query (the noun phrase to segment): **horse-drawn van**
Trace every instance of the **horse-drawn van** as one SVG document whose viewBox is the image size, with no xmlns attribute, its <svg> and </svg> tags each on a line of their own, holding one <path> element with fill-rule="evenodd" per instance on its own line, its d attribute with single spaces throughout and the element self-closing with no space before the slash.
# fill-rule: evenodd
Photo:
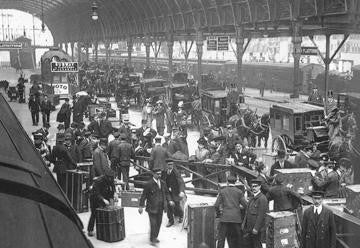
<svg viewBox="0 0 360 248">
<path fill-rule="evenodd" d="M 318 145 L 318 149 L 323 152 L 327 152 L 329 143 L 328 128 L 322 124 L 324 117 L 324 107 L 313 105 L 308 103 L 296 102 L 290 102 L 288 103 L 281 103 L 274 105 L 270 108 L 270 115 L 271 133 L 273 138 L 272 147 L 273 151 L 281 150 L 287 152 L 297 151 L 315 143 Z"/>
</svg>

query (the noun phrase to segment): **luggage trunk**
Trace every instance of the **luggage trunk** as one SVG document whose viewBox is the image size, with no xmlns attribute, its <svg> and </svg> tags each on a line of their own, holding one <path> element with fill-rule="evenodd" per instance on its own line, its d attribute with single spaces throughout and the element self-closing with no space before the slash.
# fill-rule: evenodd
<svg viewBox="0 0 360 248">
<path fill-rule="evenodd" d="M 89 173 L 84 171 L 78 170 L 67 170 L 66 173 L 66 192 L 65 192 L 69 200 L 73 207 L 78 213 L 87 212 L 89 209 L 89 196 L 88 192 L 89 186 Z"/>
<path fill-rule="evenodd" d="M 302 188 L 303 194 L 307 195 L 307 194 L 311 193 L 312 189 L 313 189 L 312 182 L 312 178 L 311 170 L 306 168 L 295 168 L 291 169 L 275 169 L 276 173 L 279 173 L 283 175 L 284 180 L 283 184 L 287 186 L 296 192 L 299 192 L 299 189 Z"/>
<path fill-rule="evenodd" d="M 281 212 L 272 212 L 267 214 L 267 220 L 268 222 L 266 232 L 266 248 L 299 248 L 296 231 L 296 214 L 288 211 L 283 211 Z"/>
<path fill-rule="evenodd" d="M 137 175 L 133 177 L 134 183 L 134 187 L 137 188 L 144 188 L 144 186 L 152 177 L 152 173 L 150 172 L 144 172 L 144 173 Z"/>
<path fill-rule="evenodd" d="M 358 218 L 360 218 L 360 184 L 356 184 L 358 185 L 350 185 L 346 186 L 346 191 L 347 195 L 346 200 L 346 208 L 349 213 Z"/>
<path fill-rule="evenodd" d="M 121 191 L 119 194 L 119 199 L 121 199 L 121 207 L 139 207 L 140 198 L 142 194 L 142 191 Z"/>
<path fill-rule="evenodd" d="M 96 235 L 97 239 L 107 242 L 114 242 L 123 240 L 125 237 L 125 227 L 124 212 L 124 208 L 116 206 L 111 207 L 101 208 L 96 209 Z"/>
<path fill-rule="evenodd" d="M 187 248 L 199 248 L 201 244 L 204 246 L 206 244 L 208 248 L 215 248 L 216 246 L 215 238 L 216 234 L 215 225 L 216 225 L 215 220 L 215 206 L 201 203 L 199 204 L 189 204 L 187 209 L 188 213 L 188 223 L 189 227 L 188 232 L 188 243 Z"/>
</svg>

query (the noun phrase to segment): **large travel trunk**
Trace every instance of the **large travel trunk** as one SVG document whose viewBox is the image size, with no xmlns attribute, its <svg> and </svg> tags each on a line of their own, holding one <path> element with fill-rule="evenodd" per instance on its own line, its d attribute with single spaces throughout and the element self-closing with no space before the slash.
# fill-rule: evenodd
<svg viewBox="0 0 360 248">
<path fill-rule="evenodd" d="M 297 193 L 300 188 L 304 189 L 303 190 L 304 194 L 309 194 L 312 190 L 313 189 L 312 182 L 312 177 L 311 170 L 306 168 L 294 168 L 292 169 L 275 169 L 276 173 L 279 173 L 283 175 L 284 180 L 283 184 L 287 186 Z"/>
<path fill-rule="evenodd" d="M 267 218 L 266 241 L 266 248 L 298 248 L 299 246 L 297 238 L 296 227 L 296 214 L 292 212 L 288 211 L 284 211 L 280 212 L 272 212 L 267 214 Z"/>
<path fill-rule="evenodd" d="M 135 175 L 132 179 L 134 183 L 134 187 L 137 188 L 144 188 L 144 186 L 151 178 L 152 180 L 152 172 L 145 172 L 138 175 Z"/>
<path fill-rule="evenodd" d="M 139 207 L 139 204 L 142 193 L 142 191 L 122 191 L 118 193 L 119 197 L 119 198 L 121 201 L 120 205 L 123 207 Z"/>
<path fill-rule="evenodd" d="M 89 186 L 89 173 L 85 171 L 79 170 L 67 170 L 66 173 L 66 192 L 65 192 L 69 200 L 73 207 L 78 213 L 87 212 L 89 209 L 89 196 L 88 192 Z"/>
<path fill-rule="evenodd" d="M 346 186 L 347 197 L 346 200 L 346 209 L 349 213 L 358 218 L 360 218 L 360 184 L 356 184 L 358 185 L 350 185 Z"/>
<path fill-rule="evenodd" d="M 97 239 L 107 242 L 114 242 L 123 240 L 125 237 L 125 227 L 124 212 L 124 208 L 116 206 L 111 206 L 109 207 L 96 209 L 96 235 Z"/>
<path fill-rule="evenodd" d="M 187 209 L 188 213 L 188 234 L 187 238 L 188 242 L 187 248 L 199 248 L 202 243 L 206 244 L 208 248 L 216 248 L 216 243 L 215 212 L 215 208 L 213 205 L 209 205 L 205 203 L 206 204 L 202 203 L 198 204 L 189 204 Z"/>
</svg>

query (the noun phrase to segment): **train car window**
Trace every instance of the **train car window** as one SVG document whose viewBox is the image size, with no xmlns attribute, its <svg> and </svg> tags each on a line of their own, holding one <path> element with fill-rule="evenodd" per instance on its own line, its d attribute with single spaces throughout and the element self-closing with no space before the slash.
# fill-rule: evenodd
<svg viewBox="0 0 360 248">
<path fill-rule="evenodd" d="M 284 115 L 282 120 L 282 124 L 283 130 L 289 131 L 290 129 L 290 122 L 289 117 L 288 115 Z"/>
<path fill-rule="evenodd" d="M 277 113 L 275 113 L 275 128 L 279 130 L 282 128 L 281 117 L 281 115 Z"/>
<path fill-rule="evenodd" d="M 301 131 L 302 129 L 301 117 L 295 117 L 295 131 Z"/>
</svg>

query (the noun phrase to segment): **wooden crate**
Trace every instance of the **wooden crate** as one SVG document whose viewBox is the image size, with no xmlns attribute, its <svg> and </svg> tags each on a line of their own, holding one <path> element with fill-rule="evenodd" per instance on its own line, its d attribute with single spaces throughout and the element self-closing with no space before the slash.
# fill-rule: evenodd
<svg viewBox="0 0 360 248">
<path fill-rule="evenodd" d="M 79 213 L 86 212 L 89 210 L 89 196 L 88 191 L 90 184 L 90 180 L 89 173 L 81 170 L 67 170 L 66 173 L 66 191 L 65 193 L 67 196 L 74 209 Z"/>
<path fill-rule="evenodd" d="M 199 248 L 201 243 L 205 242 L 208 248 L 215 248 L 216 242 L 216 231 L 215 224 L 216 226 L 215 217 L 215 207 L 212 205 L 201 203 L 197 204 L 189 204 L 188 207 L 188 232 L 187 236 L 188 242 L 187 248 Z"/>
<path fill-rule="evenodd" d="M 347 195 L 346 202 L 346 207 L 348 212 L 354 216 L 360 218 L 360 184 L 355 184 L 357 185 L 350 185 L 346 186 Z"/>
<path fill-rule="evenodd" d="M 296 216 L 293 212 L 285 211 L 280 212 L 272 212 L 267 214 L 266 242 L 266 248 L 299 248 L 296 232 Z"/>
<path fill-rule="evenodd" d="M 119 197 L 121 207 L 139 207 L 139 204 L 142 193 L 142 191 L 120 191 L 118 195 Z"/>
<path fill-rule="evenodd" d="M 107 242 L 114 242 L 122 240 L 125 238 L 125 228 L 124 211 L 123 207 L 113 206 L 112 207 L 100 208 L 96 209 L 96 235 L 97 239 Z"/>
<path fill-rule="evenodd" d="M 275 172 L 278 173 L 282 174 L 284 177 L 284 185 L 292 189 L 293 191 L 298 192 L 299 188 L 303 188 L 304 194 L 309 194 L 312 190 L 312 181 L 311 183 L 312 177 L 311 170 L 306 168 L 295 168 L 291 169 L 276 169 Z"/>
</svg>

